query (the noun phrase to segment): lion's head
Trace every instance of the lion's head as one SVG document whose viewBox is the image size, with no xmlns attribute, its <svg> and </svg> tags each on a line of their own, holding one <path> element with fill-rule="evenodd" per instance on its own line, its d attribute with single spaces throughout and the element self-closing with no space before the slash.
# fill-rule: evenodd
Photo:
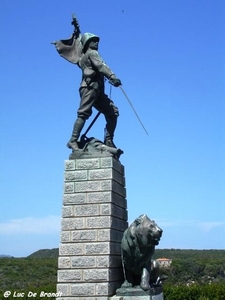
<svg viewBox="0 0 225 300">
<path fill-rule="evenodd" d="M 150 220 L 147 215 L 144 214 L 140 216 L 131 224 L 131 232 L 136 238 L 139 245 L 139 246 L 144 247 L 154 246 L 159 244 L 159 241 L 162 235 L 162 231 L 155 222 L 154 220 Z"/>
</svg>

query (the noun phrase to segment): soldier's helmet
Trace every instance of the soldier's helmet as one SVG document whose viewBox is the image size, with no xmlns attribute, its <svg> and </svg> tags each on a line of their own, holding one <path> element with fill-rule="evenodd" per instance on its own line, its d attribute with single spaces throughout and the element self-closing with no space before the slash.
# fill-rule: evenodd
<svg viewBox="0 0 225 300">
<path fill-rule="evenodd" d="M 82 35 L 81 42 L 83 50 L 83 52 L 86 52 L 86 48 L 88 44 L 89 41 L 93 38 L 97 38 L 99 42 L 100 38 L 96 35 L 91 33 L 86 32 L 88 33 L 85 33 Z"/>
</svg>

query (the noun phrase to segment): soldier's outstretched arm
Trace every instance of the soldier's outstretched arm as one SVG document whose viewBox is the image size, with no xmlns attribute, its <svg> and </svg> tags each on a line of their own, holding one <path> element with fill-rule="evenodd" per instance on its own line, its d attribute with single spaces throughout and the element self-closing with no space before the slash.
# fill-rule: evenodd
<svg viewBox="0 0 225 300">
<path fill-rule="evenodd" d="M 95 69 L 103 74 L 109 81 L 112 85 L 117 86 L 121 85 L 121 81 L 117 78 L 113 71 L 105 64 L 98 52 L 99 51 L 93 50 L 89 52 L 89 55 L 90 59 Z"/>
</svg>

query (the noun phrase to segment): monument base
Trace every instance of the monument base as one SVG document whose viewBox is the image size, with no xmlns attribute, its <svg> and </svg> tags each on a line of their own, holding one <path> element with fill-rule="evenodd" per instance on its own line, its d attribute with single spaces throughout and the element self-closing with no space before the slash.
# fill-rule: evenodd
<svg viewBox="0 0 225 300">
<path fill-rule="evenodd" d="M 108 300 L 108 296 L 113 296 L 121 285 L 123 281 L 123 273 L 121 259 L 121 242 L 124 230 L 127 228 L 127 208 L 124 167 L 119 161 L 110 156 L 102 156 L 88 158 L 69 160 L 65 160 L 64 187 L 61 227 L 61 239 L 59 249 L 57 291 L 62 296 L 57 298 L 59 300 Z"/>
<path fill-rule="evenodd" d="M 138 286 L 136 287 L 124 288 L 120 288 L 116 290 L 116 295 L 108 299 L 113 300 L 164 300 L 163 292 L 162 287 L 159 287 L 151 288 L 151 290 L 147 291 L 145 291 Z"/>
<path fill-rule="evenodd" d="M 152 295 L 154 296 L 149 295 L 145 296 L 114 296 L 108 299 L 113 300 L 163 300 L 164 298 L 162 293 L 158 295 Z"/>
</svg>

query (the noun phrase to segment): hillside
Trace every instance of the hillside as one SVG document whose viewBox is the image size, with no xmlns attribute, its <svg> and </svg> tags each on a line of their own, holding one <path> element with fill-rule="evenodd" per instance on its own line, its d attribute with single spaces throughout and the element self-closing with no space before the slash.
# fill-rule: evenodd
<svg viewBox="0 0 225 300">
<path fill-rule="evenodd" d="M 167 258 L 172 259 L 172 265 L 168 268 L 161 268 L 161 273 L 167 275 L 168 277 L 166 284 L 183 284 L 183 285 L 196 283 L 201 284 L 207 284 L 212 283 L 221 282 L 225 283 L 225 250 L 190 250 L 168 249 L 157 249 L 155 252 L 154 258 Z"/>
<path fill-rule="evenodd" d="M 153 258 L 158 258 L 163 257 L 172 259 L 172 265 L 168 268 L 161 268 L 161 274 L 169 276 L 165 282 L 164 287 L 165 300 L 182 300 L 191 299 L 197 300 L 201 299 L 208 300 L 225 300 L 225 296 L 221 298 L 221 295 L 225 295 L 225 250 L 190 250 L 168 249 L 157 249 Z M 56 291 L 58 260 L 58 248 L 52 249 L 42 249 L 35 252 L 25 258 L 4 258 L 0 259 L 0 299 L 3 299 L 3 293 L 8 290 L 15 291 L 21 291 L 27 293 L 30 291 L 39 292 L 43 291 L 52 293 Z M 187 297 L 191 293 L 198 295 L 208 295 L 205 298 Z M 12 294 L 8 299 L 14 299 Z M 209 294 L 213 295 L 208 298 Z M 182 296 L 177 296 L 182 294 Z"/>
<path fill-rule="evenodd" d="M 29 258 L 57 258 L 59 255 L 59 250 L 58 248 L 55 248 L 51 249 L 41 249 L 33 253 L 26 257 Z"/>
<path fill-rule="evenodd" d="M 187 259 L 189 258 L 199 260 L 207 260 L 205 261 L 213 260 L 224 259 L 225 257 L 225 250 L 218 250 L 214 249 L 208 250 L 204 250 L 180 249 L 156 249 L 155 252 L 154 256 L 155 260 L 157 258 L 164 257 L 177 260 L 178 259 Z"/>
<path fill-rule="evenodd" d="M 164 257 L 177 260 L 178 259 L 185 259 L 190 258 L 199 260 L 214 260 L 221 259 L 225 258 L 225 250 L 215 250 L 217 249 L 205 250 L 179 249 L 156 249 L 155 252 L 154 257 L 155 259 Z M 27 256 L 27 258 L 57 258 L 59 254 L 59 250 L 58 248 L 55 248 L 51 249 L 41 249 Z"/>
<path fill-rule="evenodd" d="M 45 288 L 53 284 L 55 289 L 56 282 L 57 278 L 57 258 L 50 258 L 46 259 L 42 258 L 2 258 L 0 261 L 0 290 L 11 290 L 36 289 L 40 287 Z"/>
</svg>

